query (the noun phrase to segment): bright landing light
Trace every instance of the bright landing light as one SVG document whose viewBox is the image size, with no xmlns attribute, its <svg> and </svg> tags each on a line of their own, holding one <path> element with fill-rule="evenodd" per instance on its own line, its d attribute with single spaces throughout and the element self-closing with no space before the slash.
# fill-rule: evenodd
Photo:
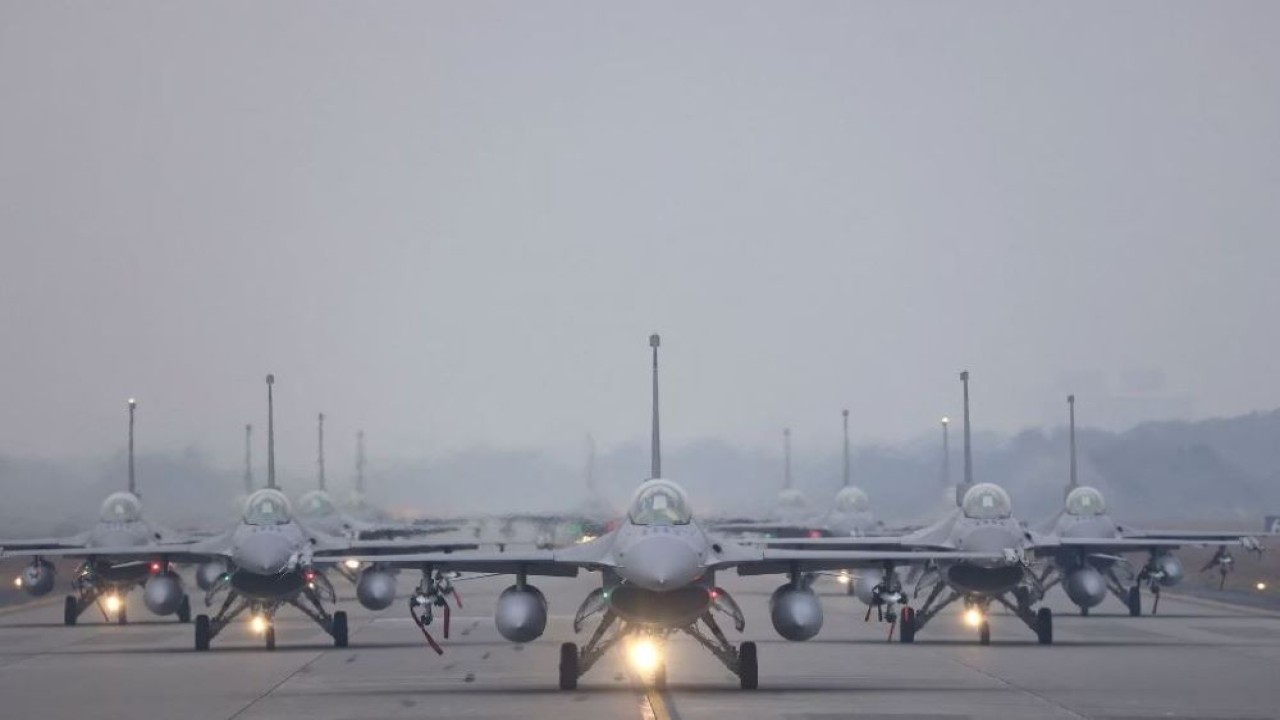
<svg viewBox="0 0 1280 720">
<path fill-rule="evenodd" d="M 344 561 L 344 565 L 347 569 L 354 570 L 359 568 L 361 563 L 357 560 L 353 559 L 348 559 Z"/>
<path fill-rule="evenodd" d="M 629 648 L 629 659 L 634 668 L 641 672 L 650 672 L 656 669 L 660 663 L 660 651 L 655 642 L 647 638 L 634 641 Z"/>
<path fill-rule="evenodd" d="M 978 627 L 982 622 L 984 618 L 982 612 L 976 608 L 970 608 L 964 612 L 964 620 L 966 624 L 972 627 Z"/>
<path fill-rule="evenodd" d="M 1267 583 L 1260 581 L 1256 583 L 1255 587 L 1257 591 L 1265 591 L 1267 588 Z"/>
<path fill-rule="evenodd" d="M 836 576 L 837 582 L 848 585 L 851 581 L 851 578 L 849 574 L 842 572 Z"/>
<path fill-rule="evenodd" d="M 268 628 L 268 621 L 263 615 L 254 615 L 250 620 L 250 626 L 252 631 L 257 634 L 264 634 Z"/>
<path fill-rule="evenodd" d="M 20 588 L 23 586 L 23 580 L 21 576 L 14 578 L 14 583 L 15 587 Z"/>
<path fill-rule="evenodd" d="M 105 599 L 105 606 L 108 612 L 116 612 L 120 610 L 122 603 L 119 596 L 113 594 L 107 596 Z"/>
</svg>

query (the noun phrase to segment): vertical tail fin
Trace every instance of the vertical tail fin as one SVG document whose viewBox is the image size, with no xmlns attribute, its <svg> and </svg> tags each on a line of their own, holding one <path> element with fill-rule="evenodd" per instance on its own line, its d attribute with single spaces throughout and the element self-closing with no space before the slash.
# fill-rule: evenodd
<svg viewBox="0 0 1280 720">
<path fill-rule="evenodd" d="M 364 478 L 365 470 L 365 446 L 364 441 L 365 437 L 364 430 L 357 431 L 357 444 L 356 467 L 357 472 L 356 479 L 356 491 L 362 495 L 365 491 L 365 482 Z"/>
<path fill-rule="evenodd" d="M 949 431 L 950 417 L 944 416 L 941 420 L 943 435 L 941 467 L 941 476 L 943 488 L 947 488 L 951 486 L 951 471 L 949 447 Z"/>
<path fill-rule="evenodd" d="M 128 400 L 129 416 L 128 457 L 128 493 L 138 496 L 136 487 L 135 466 L 134 434 L 135 428 L 135 414 L 137 403 L 133 397 Z"/>
<path fill-rule="evenodd" d="M 1068 396 L 1067 400 L 1069 407 L 1069 427 L 1070 449 L 1070 467 L 1069 482 L 1066 491 L 1067 495 L 1078 486 L 1077 469 L 1077 449 L 1075 423 L 1075 396 L 1073 394 Z"/>
<path fill-rule="evenodd" d="M 791 489 L 792 485 L 791 458 L 791 432 L 789 428 L 784 428 L 783 434 L 784 444 L 784 489 Z"/>
<path fill-rule="evenodd" d="M 973 485 L 972 451 L 971 444 L 970 406 L 969 397 L 969 371 L 962 371 L 960 377 L 963 388 L 963 414 L 964 470 L 963 483 L 956 488 L 956 500 L 957 506 L 961 505 L 965 494 Z"/>
<path fill-rule="evenodd" d="M 252 425 L 247 423 L 244 427 L 245 431 L 244 460 L 244 486 L 246 496 L 252 493 L 254 489 L 254 483 L 252 469 L 251 442 L 252 440 Z"/>
<path fill-rule="evenodd" d="M 318 451 L 317 460 L 318 482 L 318 488 L 321 492 L 326 490 L 325 462 L 324 431 L 325 416 L 324 413 L 318 413 Z"/>
<path fill-rule="evenodd" d="M 268 374 L 266 378 L 268 406 L 268 456 L 267 487 L 271 489 L 277 489 L 276 481 L 275 466 L 274 425 L 273 387 L 275 379 L 273 374 Z"/>
<path fill-rule="evenodd" d="M 849 487 L 851 480 L 850 453 L 849 440 L 849 410 L 845 408 L 842 412 L 843 420 L 843 455 L 842 478 L 842 487 Z"/>
<path fill-rule="evenodd" d="M 651 334 L 649 341 L 652 352 L 652 417 L 651 440 L 651 479 L 661 477 L 660 426 L 659 421 L 659 380 L 658 349 L 660 345 L 660 336 L 656 334 Z"/>
<path fill-rule="evenodd" d="M 587 458 L 585 470 L 585 478 L 588 491 L 594 491 L 595 487 L 595 474 L 596 446 L 593 437 L 589 434 L 586 435 L 587 451 Z"/>
</svg>

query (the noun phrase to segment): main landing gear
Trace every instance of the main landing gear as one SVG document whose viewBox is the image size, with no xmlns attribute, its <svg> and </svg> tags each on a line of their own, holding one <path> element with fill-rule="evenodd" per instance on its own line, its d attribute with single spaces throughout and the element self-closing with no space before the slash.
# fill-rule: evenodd
<svg viewBox="0 0 1280 720">
<path fill-rule="evenodd" d="M 575 627 L 580 628 L 583 618 L 602 612 L 601 619 L 587 643 L 580 648 L 576 643 L 563 643 L 560 648 L 559 687 L 563 690 L 575 690 L 580 677 L 587 672 L 610 650 L 626 639 L 655 644 L 660 648 L 672 633 L 684 633 L 698 642 L 739 678 L 740 688 L 748 690 L 758 688 L 758 649 L 754 642 L 743 642 L 735 647 L 727 638 L 712 614 L 712 610 L 728 615 L 739 632 L 745 627 L 745 621 L 738 607 L 723 589 L 716 588 L 712 605 L 686 627 L 658 629 L 631 623 L 621 619 L 611 608 L 595 603 L 588 597 L 575 620 Z M 658 654 L 651 667 L 653 687 L 661 688 L 666 686 L 666 668 L 659 650 L 654 650 Z"/>
<path fill-rule="evenodd" d="M 210 650 L 211 641 L 237 617 L 248 612 L 252 628 L 263 635 L 265 649 L 274 650 L 276 646 L 274 616 L 277 610 L 285 604 L 292 605 L 311 619 L 331 636 L 335 647 L 343 648 L 348 646 L 349 638 L 348 618 L 345 611 L 337 611 L 331 614 L 325 610 L 323 600 L 334 600 L 332 586 L 318 574 L 310 578 L 299 593 L 290 599 L 271 602 L 255 601 L 245 597 L 224 585 L 215 587 L 209 594 L 206 603 L 219 591 L 226 589 L 227 595 L 215 617 L 202 614 L 195 618 L 194 633 L 194 645 L 197 652 Z"/>
</svg>

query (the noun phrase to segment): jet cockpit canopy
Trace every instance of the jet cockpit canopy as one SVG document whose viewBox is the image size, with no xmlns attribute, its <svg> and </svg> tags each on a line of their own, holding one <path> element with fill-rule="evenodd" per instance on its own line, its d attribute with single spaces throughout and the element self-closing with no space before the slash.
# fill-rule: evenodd
<svg viewBox="0 0 1280 720">
<path fill-rule="evenodd" d="M 259 490 L 249 497 L 245 504 L 244 522 L 250 525 L 265 526 L 286 524 L 291 521 L 292 514 L 290 504 L 285 495 L 278 490 L 269 488 Z"/>
<path fill-rule="evenodd" d="M 688 524 L 692 519 L 692 513 L 688 499 L 683 490 L 676 484 L 666 480 L 654 479 L 643 483 L 630 503 L 628 516 L 633 524 L 640 525 L 679 525 Z"/>
<path fill-rule="evenodd" d="M 1067 496 L 1065 503 L 1067 514 L 1078 516 L 1093 516 L 1100 515 L 1106 512 L 1106 502 L 1101 492 L 1095 488 L 1088 486 L 1081 486 L 1072 490 Z"/>
<path fill-rule="evenodd" d="M 979 483 L 970 488 L 964 495 L 961 506 L 963 512 L 966 517 L 973 519 L 988 520 L 1009 518 L 1012 513 L 1012 505 L 1010 497 L 1004 489 L 992 483 Z"/>
<path fill-rule="evenodd" d="M 311 518 L 327 517 L 335 514 L 337 509 L 328 493 L 320 490 L 313 490 L 300 497 L 298 501 L 299 507 L 299 512 L 302 517 Z"/>
<path fill-rule="evenodd" d="M 135 522 L 141 520 L 141 500 L 135 495 L 128 492 L 117 492 L 108 496 L 103 502 L 100 512 L 100 518 L 102 522 L 116 523 Z"/>
</svg>

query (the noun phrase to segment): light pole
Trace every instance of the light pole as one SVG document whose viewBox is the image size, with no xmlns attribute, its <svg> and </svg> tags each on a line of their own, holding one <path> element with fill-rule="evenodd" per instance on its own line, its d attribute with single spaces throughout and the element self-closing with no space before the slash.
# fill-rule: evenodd
<svg viewBox="0 0 1280 720">
<path fill-rule="evenodd" d="M 134 448 L 135 426 L 135 415 L 137 403 L 134 398 L 128 399 L 129 421 L 128 444 L 128 489 L 129 493 L 137 496 L 135 476 L 135 452 Z"/>
</svg>

